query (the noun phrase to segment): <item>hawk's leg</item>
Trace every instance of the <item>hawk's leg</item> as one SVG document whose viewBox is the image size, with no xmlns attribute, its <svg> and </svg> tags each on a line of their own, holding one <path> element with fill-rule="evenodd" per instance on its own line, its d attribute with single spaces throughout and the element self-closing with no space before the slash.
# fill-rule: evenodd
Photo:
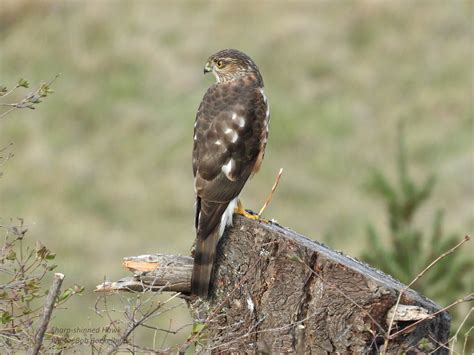
<svg viewBox="0 0 474 355">
<path fill-rule="evenodd" d="M 240 200 L 241 199 L 238 199 L 237 206 L 234 211 L 234 212 L 243 216 L 250 219 L 266 223 L 270 222 L 259 214 L 255 214 L 247 212 L 244 208 Z"/>
<path fill-rule="evenodd" d="M 256 220 L 261 220 L 260 216 L 255 214 L 252 214 L 246 211 L 243 206 L 240 200 L 241 199 L 238 199 L 237 206 L 233 212 L 241 215 L 249 219 Z"/>
</svg>

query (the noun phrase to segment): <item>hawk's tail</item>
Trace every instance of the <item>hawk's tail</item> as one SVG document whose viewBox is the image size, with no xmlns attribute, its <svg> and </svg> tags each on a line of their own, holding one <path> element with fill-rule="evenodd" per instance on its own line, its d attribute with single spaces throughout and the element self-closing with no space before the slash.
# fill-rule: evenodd
<svg viewBox="0 0 474 355">
<path fill-rule="evenodd" d="M 205 240 L 198 237 L 196 243 L 194 261 L 191 285 L 191 290 L 192 294 L 205 298 L 208 296 L 213 266 L 216 253 L 216 246 L 219 238 L 218 233 L 220 228 L 216 228 Z"/>
<path fill-rule="evenodd" d="M 197 205 L 197 223 L 197 236 L 195 250 L 193 270 L 191 284 L 191 293 L 204 298 L 208 296 L 214 261 L 216 254 L 216 249 L 218 241 L 220 237 L 220 230 L 221 218 L 229 203 L 217 203 L 199 199 Z"/>
</svg>

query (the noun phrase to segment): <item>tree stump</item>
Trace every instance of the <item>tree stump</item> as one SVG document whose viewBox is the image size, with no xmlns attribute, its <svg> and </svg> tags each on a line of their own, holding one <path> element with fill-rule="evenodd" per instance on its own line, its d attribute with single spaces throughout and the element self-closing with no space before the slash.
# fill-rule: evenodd
<svg viewBox="0 0 474 355">
<path fill-rule="evenodd" d="M 377 353 L 384 351 L 391 354 L 429 352 L 443 354 L 449 351 L 442 345 L 448 342 L 450 323 L 449 314 L 434 303 L 410 289 L 403 292 L 400 304 L 395 307 L 399 293 L 404 289 L 405 285 L 361 262 L 271 222 L 267 223 L 256 222 L 240 216 L 234 216 L 234 226 L 228 229 L 220 240 L 214 270 L 213 283 L 208 301 L 191 296 L 187 302 L 200 331 L 196 335 L 195 341 L 205 334 L 208 340 L 204 350 L 219 353 L 245 352 L 252 353 L 292 352 L 297 353 Z M 134 272 L 134 276 L 98 286 L 98 291 L 119 290 L 141 291 L 145 289 L 189 292 L 193 260 L 189 257 L 157 255 L 125 258 L 124 264 Z M 386 349 L 382 349 L 387 335 L 388 325 L 395 311 L 391 338 Z"/>
</svg>

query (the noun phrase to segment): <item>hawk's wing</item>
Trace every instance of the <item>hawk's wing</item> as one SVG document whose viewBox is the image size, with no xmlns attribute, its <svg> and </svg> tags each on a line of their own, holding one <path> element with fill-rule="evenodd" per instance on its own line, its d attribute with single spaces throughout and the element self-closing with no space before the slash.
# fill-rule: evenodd
<svg viewBox="0 0 474 355">
<path fill-rule="evenodd" d="M 238 196 L 250 175 L 259 156 L 264 147 L 262 140 L 266 133 L 266 102 L 260 89 L 253 84 L 246 84 L 243 80 L 211 86 L 203 99 L 197 114 L 194 135 L 193 162 L 193 171 L 195 178 L 195 186 L 197 197 L 214 202 L 227 203 Z M 207 229 L 213 229 L 218 222 L 213 220 Z"/>
<path fill-rule="evenodd" d="M 197 239 L 195 257 L 195 266 L 193 272 L 193 292 L 203 297 L 207 292 L 217 241 L 220 236 L 218 232 L 222 216 L 230 202 L 238 196 L 247 180 L 254 169 L 257 161 L 261 160 L 266 141 L 268 113 L 265 98 L 261 89 L 253 82 L 249 82 L 242 79 L 211 86 L 205 95 L 197 113 L 194 134 L 193 161 L 193 171 L 195 178 L 195 188 L 197 197 L 196 218 Z"/>
</svg>

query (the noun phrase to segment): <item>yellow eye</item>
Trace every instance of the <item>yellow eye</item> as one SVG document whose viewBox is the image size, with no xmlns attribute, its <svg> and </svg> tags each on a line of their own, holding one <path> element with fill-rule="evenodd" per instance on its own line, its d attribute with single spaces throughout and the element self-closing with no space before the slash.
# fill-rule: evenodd
<svg viewBox="0 0 474 355">
<path fill-rule="evenodd" d="M 219 60 L 217 61 L 216 62 L 217 69 L 218 67 L 219 69 L 223 67 L 224 65 L 223 61 L 222 60 Z"/>
</svg>

